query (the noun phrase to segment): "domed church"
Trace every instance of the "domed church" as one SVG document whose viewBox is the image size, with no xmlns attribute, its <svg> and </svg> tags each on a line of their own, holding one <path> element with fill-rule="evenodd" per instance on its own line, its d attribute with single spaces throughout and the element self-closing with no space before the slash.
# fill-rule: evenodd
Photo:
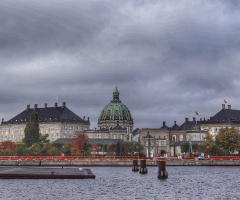
<svg viewBox="0 0 240 200">
<path fill-rule="evenodd" d="M 131 135 L 133 128 L 133 119 L 130 111 L 127 107 L 127 106 L 122 103 L 119 98 L 119 92 L 116 85 L 115 89 L 113 92 L 113 99 L 110 103 L 105 106 L 103 110 L 102 110 L 98 120 L 98 129 L 101 130 L 123 129 L 127 129 L 128 140 L 131 140 Z"/>
</svg>

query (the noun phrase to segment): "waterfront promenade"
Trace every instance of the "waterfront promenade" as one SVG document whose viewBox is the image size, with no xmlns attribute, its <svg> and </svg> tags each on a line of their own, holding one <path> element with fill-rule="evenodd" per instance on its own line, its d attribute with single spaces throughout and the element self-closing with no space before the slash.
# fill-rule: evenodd
<svg viewBox="0 0 240 200">
<path fill-rule="evenodd" d="M 86 158 L 72 157 L 50 156 L 0 156 L 0 166 L 132 166 L 133 160 L 132 158 Z M 228 156 L 224 157 L 216 157 L 208 158 L 204 160 L 198 160 L 197 158 L 193 159 L 184 159 L 170 158 L 166 158 L 166 166 L 240 166 L 240 157 L 235 157 Z M 146 159 L 147 163 L 147 166 L 157 166 L 157 158 L 153 159 Z"/>
</svg>

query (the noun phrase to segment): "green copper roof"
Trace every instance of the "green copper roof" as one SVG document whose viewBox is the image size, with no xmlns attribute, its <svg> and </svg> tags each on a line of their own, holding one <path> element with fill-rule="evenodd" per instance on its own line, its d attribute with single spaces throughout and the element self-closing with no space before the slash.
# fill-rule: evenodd
<svg viewBox="0 0 240 200">
<path fill-rule="evenodd" d="M 116 85 L 114 92 L 113 93 L 113 100 L 108 104 L 107 104 L 101 112 L 99 119 L 100 120 L 126 120 L 131 121 L 133 120 L 131 114 L 131 113 L 127 107 L 119 100 L 119 92 Z"/>
</svg>

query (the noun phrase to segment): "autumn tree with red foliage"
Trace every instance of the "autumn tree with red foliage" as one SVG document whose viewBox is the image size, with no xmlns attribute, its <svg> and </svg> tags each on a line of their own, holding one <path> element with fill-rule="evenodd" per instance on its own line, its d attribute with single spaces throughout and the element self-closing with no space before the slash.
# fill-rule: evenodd
<svg viewBox="0 0 240 200">
<path fill-rule="evenodd" d="M 1 149 L 4 150 L 8 149 L 12 150 L 16 150 L 17 146 L 16 144 L 10 141 L 5 141 L 1 143 Z"/>
<path fill-rule="evenodd" d="M 88 147 L 89 143 L 89 139 L 87 135 L 83 132 L 79 133 L 75 136 L 75 137 L 68 140 L 68 144 L 71 150 L 71 153 L 75 155 L 81 155 L 84 151 L 87 145 Z"/>
<path fill-rule="evenodd" d="M 96 144 L 92 144 L 91 147 L 91 152 L 98 152 L 99 148 L 100 147 Z"/>
</svg>

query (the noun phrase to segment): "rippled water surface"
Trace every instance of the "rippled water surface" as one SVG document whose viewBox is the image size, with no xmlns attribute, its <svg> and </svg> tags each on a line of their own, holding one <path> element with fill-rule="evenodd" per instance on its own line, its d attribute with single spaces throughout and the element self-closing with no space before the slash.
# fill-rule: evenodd
<svg viewBox="0 0 240 200">
<path fill-rule="evenodd" d="M 89 167 L 96 176 L 96 179 L 84 179 L 80 180 L 62 179 L 47 179 L 43 180 L 23 179 L 0 179 L 0 199 L 31 199 L 35 200 L 42 199 L 99 199 L 103 200 L 108 199 L 146 199 L 150 200 L 155 199 L 234 199 L 240 199 L 240 167 L 185 167 L 167 167 L 169 178 L 165 180 L 159 180 L 157 177 L 157 167 L 148 167 L 148 174 L 144 175 L 131 171 L 131 167 Z"/>
</svg>

